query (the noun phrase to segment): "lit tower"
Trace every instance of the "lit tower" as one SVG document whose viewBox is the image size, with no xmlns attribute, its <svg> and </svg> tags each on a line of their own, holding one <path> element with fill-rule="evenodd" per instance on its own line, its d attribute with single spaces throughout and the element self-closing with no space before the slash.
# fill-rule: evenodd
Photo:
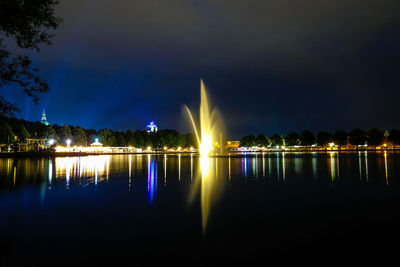
<svg viewBox="0 0 400 267">
<path fill-rule="evenodd" d="M 45 109 L 43 109 L 41 120 L 41 124 L 42 123 L 46 125 L 49 125 L 49 121 L 48 123 L 46 116 Z"/>
<path fill-rule="evenodd" d="M 158 127 L 157 126 L 154 122 L 155 121 L 151 121 L 149 124 L 148 126 L 147 124 L 147 130 L 149 133 L 153 133 L 158 131 Z"/>
</svg>

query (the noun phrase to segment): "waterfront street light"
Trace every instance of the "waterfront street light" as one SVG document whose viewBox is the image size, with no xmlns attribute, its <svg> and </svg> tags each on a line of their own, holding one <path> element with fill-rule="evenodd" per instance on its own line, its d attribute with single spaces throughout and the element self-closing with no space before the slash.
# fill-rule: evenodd
<svg viewBox="0 0 400 267">
<path fill-rule="evenodd" d="M 70 147 L 71 141 L 72 140 L 68 139 L 66 141 L 67 147 Z"/>
<path fill-rule="evenodd" d="M 49 145 L 52 146 L 55 142 L 55 140 L 54 139 L 50 139 L 49 141 Z"/>
</svg>

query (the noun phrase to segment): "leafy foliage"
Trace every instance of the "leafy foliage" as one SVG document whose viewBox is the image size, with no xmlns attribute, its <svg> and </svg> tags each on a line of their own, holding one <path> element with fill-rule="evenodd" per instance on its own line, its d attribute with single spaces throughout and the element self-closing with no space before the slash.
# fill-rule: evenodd
<svg viewBox="0 0 400 267">
<path fill-rule="evenodd" d="M 333 136 L 333 141 L 338 145 L 346 145 L 348 141 L 348 135 L 345 131 L 341 130 L 337 131 L 336 131 Z"/>
<path fill-rule="evenodd" d="M 360 129 L 353 129 L 349 134 L 349 140 L 350 144 L 355 145 L 364 145 L 367 139 L 365 133 Z"/>
<path fill-rule="evenodd" d="M 372 129 L 368 132 L 367 141 L 368 145 L 370 145 L 377 146 L 382 144 L 384 140 L 384 131 L 382 131 L 376 128 L 373 129 Z"/>
<path fill-rule="evenodd" d="M 316 141 L 317 139 L 317 144 L 321 146 L 327 145 L 329 143 L 333 141 L 333 135 L 327 132 L 322 131 L 318 133 L 317 136 Z"/>
<path fill-rule="evenodd" d="M 51 40 L 54 35 L 53 31 L 58 27 L 62 20 L 55 15 L 55 7 L 59 1 L 51 0 L 0 0 L 0 88 L 7 85 L 15 84 L 22 88 L 25 94 L 29 96 L 37 103 L 39 99 L 39 93 L 47 92 L 49 89 L 48 85 L 39 76 L 39 69 L 33 66 L 31 59 L 25 55 L 20 55 L 12 56 L 3 43 L 3 37 L 13 40 L 19 48 L 40 51 L 40 45 L 51 45 Z M 5 116 L 12 116 L 19 111 L 15 104 L 10 103 L 2 96 L 0 96 L 0 115 Z"/>
<path fill-rule="evenodd" d="M 292 132 L 287 135 L 286 134 L 285 140 L 285 144 L 288 146 L 292 146 L 299 145 L 300 143 L 300 137 L 297 133 L 293 132 Z"/>
<path fill-rule="evenodd" d="M 307 131 L 303 131 L 300 136 L 300 144 L 304 146 L 310 146 L 314 144 L 315 138 L 314 134 L 312 132 L 305 130 Z"/>
<path fill-rule="evenodd" d="M 271 144 L 273 146 L 280 146 L 284 145 L 284 139 L 282 134 L 281 134 L 275 133 L 277 134 L 274 134 L 270 136 Z"/>
</svg>

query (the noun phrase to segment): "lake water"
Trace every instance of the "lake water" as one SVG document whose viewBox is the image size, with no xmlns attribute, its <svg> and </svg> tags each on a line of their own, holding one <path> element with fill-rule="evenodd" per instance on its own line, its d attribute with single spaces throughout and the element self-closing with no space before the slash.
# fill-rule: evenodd
<svg viewBox="0 0 400 267">
<path fill-rule="evenodd" d="M 29 266 L 40 265 L 112 264 L 128 262 L 132 265 L 175 263 L 179 265 L 208 265 L 212 263 L 242 262 L 260 265 L 293 263 L 297 265 L 355 263 L 369 263 L 374 260 L 382 264 L 396 258 L 400 234 L 400 179 L 400 154 L 386 152 L 376 153 L 287 153 L 257 154 L 226 157 L 200 158 L 195 155 L 108 155 L 43 159 L 0 159 L 0 257 L 2 265 L 11 266 L 22 263 Z"/>
</svg>

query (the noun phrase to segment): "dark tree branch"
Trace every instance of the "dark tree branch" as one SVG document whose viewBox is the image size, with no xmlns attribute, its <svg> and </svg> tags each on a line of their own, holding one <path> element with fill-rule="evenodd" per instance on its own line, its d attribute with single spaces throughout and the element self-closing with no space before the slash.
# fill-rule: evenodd
<svg viewBox="0 0 400 267">
<path fill-rule="evenodd" d="M 55 15 L 55 7 L 59 2 L 55 0 L 0 0 L 0 35 L 13 39 L 20 48 L 40 50 L 40 45 L 51 45 L 51 40 L 54 31 L 63 20 Z M 39 93 L 48 92 L 49 86 L 39 76 L 39 69 L 33 66 L 29 56 L 19 55 L 11 57 L 9 51 L 4 47 L 0 37 L 0 88 L 11 83 L 15 83 L 23 89 L 24 93 L 31 97 L 36 104 L 39 100 Z M 17 107 L 9 102 L 0 94 L 0 115 L 11 116 L 18 111 Z"/>
</svg>

